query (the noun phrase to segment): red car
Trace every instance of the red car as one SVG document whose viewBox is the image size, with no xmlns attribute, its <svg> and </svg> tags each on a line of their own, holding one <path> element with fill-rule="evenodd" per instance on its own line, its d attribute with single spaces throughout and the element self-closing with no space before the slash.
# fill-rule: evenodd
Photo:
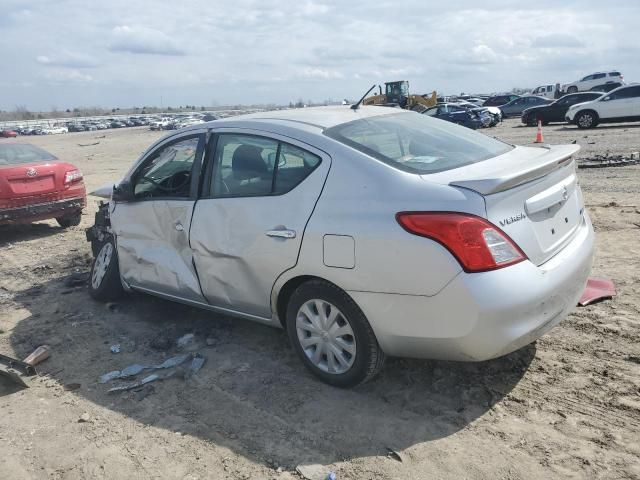
<svg viewBox="0 0 640 480">
<path fill-rule="evenodd" d="M 15 223 L 30 223 L 36 221 L 55 218 L 60 226 L 64 228 L 78 225 L 81 220 L 82 209 L 86 206 L 86 192 L 82 174 L 75 166 L 59 160 L 51 154 L 36 146 L 22 143 L 0 144 L 0 225 Z"/>
<path fill-rule="evenodd" d="M 12 130 L 4 130 L 0 131 L 0 137 L 9 138 L 17 137 L 17 132 L 16 132 Z"/>
</svg>

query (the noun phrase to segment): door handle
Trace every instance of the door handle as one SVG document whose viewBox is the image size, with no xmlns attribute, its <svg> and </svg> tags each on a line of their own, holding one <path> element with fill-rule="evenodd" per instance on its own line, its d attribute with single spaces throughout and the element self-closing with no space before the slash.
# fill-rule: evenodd
<svg viewBox="0 0 640 480">
<path fill-rule="evenodd" d="M 182 232 L 184 230 L 184 226 L 179 222 L 175 224 L 175 230 Z"/>
<path fill-rule="evenodd" d="M 296 232 L 293 230 L 284 229 L 282 230 L 270 230 L 265 233 L 267 236 L 272 237 L 276 237 L 288 239 L 292 239 L 296 237 Z"/>
</svg>

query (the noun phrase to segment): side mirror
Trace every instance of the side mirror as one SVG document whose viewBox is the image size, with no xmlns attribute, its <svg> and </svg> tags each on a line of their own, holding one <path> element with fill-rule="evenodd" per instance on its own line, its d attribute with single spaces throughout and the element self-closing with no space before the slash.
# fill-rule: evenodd
<svg viewBox="0 0 640 480">
<path fill-rule="evenodd" d="M 115 202 L 129 202 L 134 200 L 134 196 L 132 187 L 130 182 L 126 181 L 122 181 L 119 185 L 114 185 L 112 195 L 112 200 Z"/>
<path fill-rule="evenodd" d="M 607 96 L 601 99 L 603 100 L 600 101 L 607 101 L 611 100 L 611 97 L 609 96 Z"/>
</svg>

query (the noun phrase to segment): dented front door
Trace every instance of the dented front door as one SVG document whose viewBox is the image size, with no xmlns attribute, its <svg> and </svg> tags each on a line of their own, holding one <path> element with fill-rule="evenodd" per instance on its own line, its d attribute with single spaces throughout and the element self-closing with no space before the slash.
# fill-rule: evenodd
<svg viewBox="0 0 640 480">
<path fill-rule="evenodd" d="M 117 203 L 111 217 L 112 226 L 116 235 L 120 272 L 123 279 L 132 287 L 187 300 L 204 302 L 193 263 L 193 258 L 189 242 L 189 233 L 196 197 L 198 178 L 204 146 L 204 133 L 192 134 L 171 137 L 156 148 L 141 162 L 140 166 L 131 176 L 130 180 L 135 198 L 127 202 Z"/>
</svg>

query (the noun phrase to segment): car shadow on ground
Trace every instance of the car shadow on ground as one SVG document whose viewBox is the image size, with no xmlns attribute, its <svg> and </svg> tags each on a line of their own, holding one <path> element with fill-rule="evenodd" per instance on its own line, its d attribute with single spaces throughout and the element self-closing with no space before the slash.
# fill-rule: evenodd
<svg viewBox="0 0 640 480">
<path fill-rule="evenodd" d="M 59 226 L 47 223 L 32 223 L 30 224 L 22 224 L 0 225 L 0 247 L 4 247 L 10 244 L 42 238 L 58 234 L 65 229 Z"/>
<path fill-rule="evenodd" d="M 567 124 L 558 130 L 568 130 L 584 132 L 595 132 L 603 130 L 617 130 L 636 129 L 640 128 L 640 123 L 625 123 L 623 124 L 600 124 L 596 127 L 588 129 L 580 129 L 574 125 Z"/>
<path fill-rule="evenodd" d="M 402 450 L 416 444 L 450 436 L 484 414 L 514 388 L 527 370 L 535 354 L 535 346 L 531 345 L 503 358 L 481 363 L 463 363 L 419 360 L 389 359 L 381 375 L 366 384 L 350 390 L 342 390 L 323 384 L 308 373 L 289 345 L 286 334 L 282 330 L 242 320 L 233 319 L 143 295 L 130 295 L 116 304 L 102 305 L 91 300 L 83 286 L 63 296 L 64 278 L 48 281 L 41 289 L 21 291 L 13 300 L 31 312 L 29 317 L 19 321 L 10 333 L 10 341 L 18 356 L 25 356 L 40 344 L 50 344 L 53 356 L 39 367 L 41 373 L 50 374 L 62 385 L 80 384 L 80 388 L 70 393 L 130 417 L 141 423 L 196 436 L 227 447 L 257 462 L 272 463 L 292 468 L 301 463 L 331 463 L 352 458 L 386 455 L 389 449 Z M 108 393 L 108 388 L 124 383 L 118 379 L 103 385 L 96 381 L 101 374 L 133 364 L 156 365 L 177 353 L 175 339 L 186 333 L 195 333 L 194 349 L 206 357 L 206 364 L 195 376 L 185 379 L 181 372 L 169 379 L 127 392 Z M 121 353 L 111 354 L 110 345 L 120 345 Z"/>
</svg>

